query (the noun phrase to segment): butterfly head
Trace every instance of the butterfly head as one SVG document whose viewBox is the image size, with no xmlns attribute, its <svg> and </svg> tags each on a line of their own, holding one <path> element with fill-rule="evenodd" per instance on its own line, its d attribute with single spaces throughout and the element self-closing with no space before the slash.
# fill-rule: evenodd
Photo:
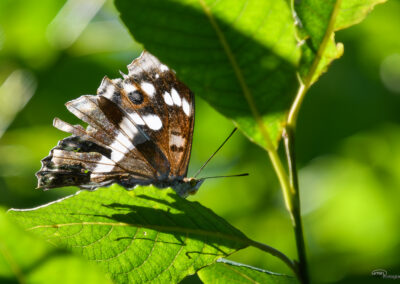
<svg viewBox="0 0 400 284">
<path fill-rule="evenodd" d="M 174 189 L 181 197 L 186 198 L 187 196 L 196 194 L 197 191 L 204 181 L 204 179 L 188 178 L 184 178 L 184 179 L 172 187 L 174 188 Z"/>
</svg>

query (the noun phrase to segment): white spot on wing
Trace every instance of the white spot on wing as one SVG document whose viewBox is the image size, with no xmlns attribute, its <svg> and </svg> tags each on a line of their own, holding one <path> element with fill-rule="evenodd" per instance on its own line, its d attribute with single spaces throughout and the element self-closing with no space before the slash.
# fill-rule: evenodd
<svg viewBox="0 0 400 284">
<path fill-rule="evenodd" d="M 181 99 L 178 93 L 174 87 L 173 89 L 172 87 L 171 92 L 172 99 L 175 105 L 180 106 L 181 106 Z"/>
<path fill-rule="evenodd" d="M 116 163 L 123 159 L 127 153 L 131 151 L 134 147 L 134 146 L 131 140 L 127 138 L 124 134 L 120 132 L 117 136 L 113 142 L 109 147 L 112 149 L 111 156 L 111 160 Z"/>
<path fill-rule="evenodd" d="M 155 78 L 158 79 L 159 78 L 159 74 L 155 74 Z"/>
<path fill-rule="evenodd" d="M 173 104 L 173 100 L 171 96 L 168 92 L 164 92 L 163 97 L 166 104 L 172 106 Z"/>
<path fill-rule="evenodd" d="M 133 125 L 133 124 L 128 118 L 124 117 L 120 123 L 119 126 L 121 130 L 123 130 L 126 135 L 131 139 L 133 139 L 133 138 L 138 132 L 137 128 Z"/>
<path fill-rule="evenodd" d="M 127 94 L 135 91 L 136 90 L 138 89 L 131 83 L 124 83 L 124 90 Z"/>
<path fill-rule="evenodd" d="M 112 144 L 110 146 L 111 148 L 116 149 L 120 151 L 125 152 L 127 148 L 129 149 L 133 149 L 132 141 L 123 133 L 121 132 L 119 132 Z"/>
<path fill-rule="evenodd" d="M 190 106 L 188 102 L 184 97 L 182 100 L 182 106 L 184 113 L 188 116 L 190 116 Z"/>
<path fill-rule="evenodd" d="M 101 95 L 109 99 L 112 99 L 112 97 L 115 91 L 115 87 L 111 85 L 108 85 L 106 88 L 105 92 Z"/>
<path fill-rule="evenodd" d="M 138 125 L 143 125 L 145 124 L 144 120 L 140 117 L 138 113 L 135 112 L 130 114 L 129 115 L 134 122 Z"/>
<path fill-rule="evenodd" d="M 116 161 L 114 162 L 118 162 L 120 161 L 124 158 L 125 154 L 129 151 L 125 148 L 123 149 L 126 151 L 122 152 L 113 150 L 111 153 L 111 160 Z"/>
<path fill-rule="evenodd" d="M 143 116 L 143 118 L 144 120 L 150 129 L 154 130 L 158 130 L 162 128 L 162 122 L 158 116 L 153 114 L 149 114 L 151 115 Z"/>
<path fill-rule="evenodd" d="M 54 149 L 53 152 L 53 157 L 56 158 L 61 158 L 65 152 L 64 150 L 56 149 Z"/>
<path fill-rule="evenodd" d="M 111 172 L 113 169 L 115 165 L 116 164 L 107 158 L 108 157 L 102 156 L 101 160 L 99 161 L 98 162 L 96 166 L 93 171 L 94 172 Z"/>
<path fill-rule="evenodd" d="M 160 69 L 162 72 L 169 71 L 169 69 L 166 65 L 162 64 L 160 65 Z"/>
<path fill-rule="evenodd" d="M 180 147 L 184 146 L 185 142 L 185 138 L 182 138 L 184 137 L 177 135 L 173 135 L 172 133 L 170 143 L 172 145 L 177 145 L 175 146 Z"/>
<path fill-rule="evenodd" d="M 141 82 L 141 87 L 143 91 L 149 95 L 150 97 L 154 96 L 154 95 L 156 91 L 154 86 L 153 85 L 153 84 L 147 82 L 143 82 L 142 84 Z"/>
</svg>

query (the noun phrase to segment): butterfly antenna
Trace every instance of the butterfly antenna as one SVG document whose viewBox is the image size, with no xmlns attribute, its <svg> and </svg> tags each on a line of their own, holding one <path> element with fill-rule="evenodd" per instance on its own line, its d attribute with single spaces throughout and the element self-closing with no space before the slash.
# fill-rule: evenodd
<svg viewBox="0 0 400 284">
<path fill-rule="evenodd" d="M 231 175 L 221 176 L 213 176 L 201 178 L 201 180 L 216 178 L 221 178 L 234 177 L 238 177 L 247 176 L 250 174 L 248 173 L 244 173 L 242 174 Z"/>
<path fill-rule="evenodd" d="M 194 176 L 194 178 L 198 175 L 209 162 L 216 154 L 224 145 L 227 142 L 237 129 L 236 126 L 231 133 L 229 135 L 219 147 L 207 160 L 200 168 L 196 173 Z"/>
</svg>

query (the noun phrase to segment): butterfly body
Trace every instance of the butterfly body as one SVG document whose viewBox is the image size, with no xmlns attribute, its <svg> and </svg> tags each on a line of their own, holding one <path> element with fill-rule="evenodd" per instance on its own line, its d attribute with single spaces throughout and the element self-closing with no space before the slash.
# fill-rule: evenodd
<svg viewBox="0 0 400 284">
<path fill-rule="evenodd" d="M 182 197 L 197 191 L 203 180 L 186 177 L 191 150 L 194 122 L 194 96 L 190 89 L 177 79 L 174 72 L 148 52 L 144 52 L 128 66 L 128 75 L 121 73 L 123 78 L 114 79 L 104 78 L 96 95 L 84 95 L 65 104 L 68 110 L 88 124 L 86 129 L 79 125 L 71 125 L 57 118 L 53 121 L 55 127 L 73 135 L 60 141 L 42 161 L 42 169 L 37 173 L 38 187 L 46 189 L 67 186 L 78 186 L 85 189 L 93 189 L 113 183 L 118 183 L 128 188 L 138 185 L 152 184 L 159 187 L 173 187 Z"/>
</svg>

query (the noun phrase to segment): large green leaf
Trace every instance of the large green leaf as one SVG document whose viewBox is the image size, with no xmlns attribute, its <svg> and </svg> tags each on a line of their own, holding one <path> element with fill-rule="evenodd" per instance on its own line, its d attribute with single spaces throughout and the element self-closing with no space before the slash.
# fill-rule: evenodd
<svg viewBox="0 0 400 284">
<path fill-rule="evenodd" d="M 221 113 L 234 120 L 241 130 L 253 141 L 265 147 L 265 138 L 261 134 L 254 118 L 254 111 L 259 113 L 260 121 L 268 130 L 270 137 L 275 146 L 280 137 L 283 121 L 297 88 L 296 69 L 300 54 L 295 38 L 295 31 L 289 5 L 286 0 L 218 0 L 115 0 L 123 21 L 137 41 L 141 42 L 145 48 L 154 54 L 176 71 L 179 78 L 187 84 L 194 92 L 202 97 Z M 249 104 L 253 103 L 256 110 L 250 111 Z"/>
<path fill-rule="evenodd" d="M 340 43 L 335 43 L 334 32 L 361 22 L 373 8 L 377 4 L 385 2 L 385 0 L 329 0 L 325 1 L 315 0 L 303 0 L 301 1 L 294 1 L 296 13 L 299 19 L 299 35 L 305 42 L 302 46 L 303 55 L 302 58 L 302 63 L 300 67 L 302 76 L 304 77 L 308 76 L 314 62 L 316 58 L 319 62 L 314 66 L 315 70 L 310 78 L 310 82 L 315 82 L 322 73 L 325 72 L 329 64 L 334 60 L 342 55 L 344 46 Z M 324 37 L 326 42 L 324 44 Z"/>
<path fill-rule="evenodd" d="M 6 215 L 3 209 L 0 208 L 0 283 L 56 283 L 61 284 L 72 283 L 111 283 L 101 272 L 95 265 L 89 263 L 84 259 L 62 250 L 56 249 L 45 242 L 26 232 L 11 221 Z"/>
<path fill-rule="evenodd" d="M 262 283 L 285 284 L 289 284 L 299 283 L 294 277 L 286 275 L 271 272 L 257 268 L 242 264 L 223 259 L 220 259 L 217 263 L 202 269 L 198 273 L 198 275 L 202 281 L 206 284 L 218 284 L 229 283 L 233 284 L 238 283 L 242 284 L 249 283 Z"/>
<path fill-rule="evenodd" d="M 10 215 L 20 222 L 25 228 L 40 235 L 52 243 L 59 244 L 81 254 L 100 265 L 118 283 L 141 283 L 145 282 L 158 283 L 173 283 L 179 281 L 189 274 L 193 274 L 199 269 L 214 262 L 220 257 L 228 255 L 245 246 L 246 236 L 208 209 L 195 202 L 191 202 L 181 198 L 171 189 L 161 190 L 151 186 L 145 187 L 138 187 L 130 192 L 119 186 L 114 185 L 108 188 L 100 188 L 93 192 L 81 191 L 70 197 L 32 210 L 10 211 Z"/>
</svg>

